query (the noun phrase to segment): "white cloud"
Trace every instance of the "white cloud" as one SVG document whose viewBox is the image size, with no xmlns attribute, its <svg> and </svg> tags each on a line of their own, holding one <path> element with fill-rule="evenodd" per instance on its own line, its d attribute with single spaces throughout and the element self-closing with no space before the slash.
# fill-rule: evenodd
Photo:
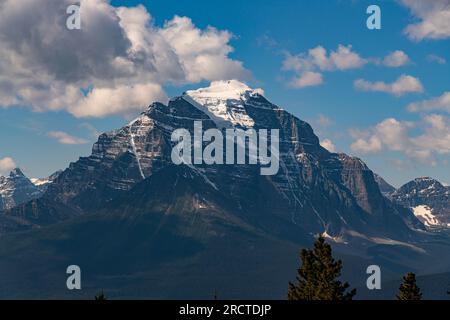
<svg viewBox="0 0 450 320">
<path fill-rule="evenodd" d="M 331 51 L 329 55 L 326 49 L 321 46 L 318 46 L 308 51 L 308 53 L 302 53 L 295 55 L 288 54 L 283 62 L 283 69 L 289 71 L 309 71 L 314 69 L 318 69 L 323 71 L 344 70 L 359 68 L 363 66 L 367 63 L 367 60 L 363 59 L 360 55 L 353 51 L 351 45 L 345 46 L 339 45 L 337 51 Z"/>
<path fill-rule="evenodd" d="M 37 111 L 58 110 L 67 110 L 77 116 L 92 116 L 99 117 L 111 114 L 127 114 L 145 107 L 155 100 L 167 99 L 162 87 L 167 84 L 182 84 L 231 78 L 248 79 L 250 75 L 241 62 L 228 57 L 233 50 L 230 44 L 233 34 L 210 27 L 198 29 L 189 18 L 176 16 L 161 27 L 156 26 L 152 17 L 142 5 L 135 7 L 114 7 L 106 0 L 81 0 L 82 30 L 67 30 L 65 21 L 67 16 L 65 10 L 72 0 L 52 0 L 30 1 L 0 0 L 2 8 L 0 12 L 0 85 L 0 107 L 28 106 Z M 105 103 L 93 105 L 107 93 L 112 106 Z M 86 96 L 79 88 L 91 88 Z M 131 101 L 130 105 L 118 103 Z"/>
<path fill-rule="evenodd" d="M 389 118 L 384 120 L 369 130 L 363 131 L 352 130 L 350 134 L 356 141 L 350 146 L 353 151 L 364 154 L 373 153 L 378 153 L 384 150 L 400 152 L 411 158 L 433 165 L 437 164 L 437 158 L 440 154 L 446 156 L 450 154 L 450 118 L 434 114 L 426 116 L 419 122 L 414 122 L 400 121 L 393 118 Z M 420 132 L 413 136 L 412 131 Z"/>
<path fill-rule="evenodd" d="M 322 114 L 319 114 L 317 117 L 317 119 L 314 119 L 313 122 L 317 125 L 323 128 L 328 127 L 331 125 L 332 125 L 333 121 L 328 117 Z"/>
<path fill-rule="evenodd" d="M 6 175 L 11 171 L 17 167 L 17 166 L 13 159 L 9 157 L 5 157 L 0 159 L 0 175 Z"/>
<path fill-rule="evenodd" d="M 372 136 L 368 139 L 364 139 L 360 138 L 358 139 L 353 143 L 352 142 L 351 148 L 353 151 L 360 152 L 364 154 L 372 153 L 376 153 L 382 150 L 383 146 L 380 140 L 377 136 Z"/>
<path fill-rule="evenodd" d="M 410 9 L 411 13 L 421 21 L 408 25 L 404 31 L 411 40 L 420 41 L 424 39 L 445 39 L 450 38 L 450 0 L 435 0 L 431 1 L 415 0 L 401 0 L 402 4 Z"/>
<path fill-rule="evenodd" d="M 427 61 L 432 62 L 434 62 L 440 64 L 444 64 L 446 63 L 446 59 L 442 57 L 435 54 L 430 54 L 428 55 L 427 56 Z"/>
<path fill-rule="evenodd" d="M 423 87 L 419 79 L 409 75 L 401 75 L 397 80 L 392 83 L 386 83 L 381 81 L 373 82 L 368 81 L 363 79 L 359 79 L 354 81 L 354 85 L 356 89 L 364 91 L 370 91 L 383 92 L 392 94 L 396 96 L 400 96 L 406 94 L 406 93 L 423 92 Z"/>
<path fill-rule="evenodd" d="M 85 144 L 89 142 L 85 139 L 75 137 L 65 132 L 59 131 L 52 131 L 47 133 L 48 136 L 58 141 L 58 143 L 68 145 L 74 145 Z"/>
<path fill-rule="evenodd" d="M 323 66 L 324 70 L 332 69 L 331 70 L 337 69 L 340 70 L 345 70 L 363 67 L 368 61 L 362 58 L 356 53 L 351 50 L 351 46 L 345 46 L 339 45 L 338 50 L 331 52 L 328 64 Z"/>
<path fill-rule="evenodd" d="M 352 45 L 347 46 L 339 45 L 336 51 L 332 51 L 328 54 L 327 50 L 321 46 L 310 49 L 307 53 L 302 53 L 295 55 L 287 53 L 283 63 L 282 69 L 285 71 L 291 71 L 296 74 L 290 83 L 293 88 L 301 88 L 309 86 L 316 86 L 323 83 L 323 76 L 321 72 L 328 71 L 346 70 L 359 68 L 365 65 L 368 61 L 364 59 L 358 54 L 352 50 Z"/>
<path fill-rule="evenodd" d="M 336 148 L 332 141 L 329 139 L 325 139 L 321 141 L 320 144 L 323 148 L 327 149 L 328 151 L 333 153 L 336 152 Z"/>
<path fill-rule="evenodd" d="M 387 55 L 382 61 L 383 65 L 390 67 L 399 67 L 407 64 L 411 61 L 410 60 L 407 54 L 404 52 L 400 50 L 396 50 Z"/>
<path fill-rule="evenodd" d="M 450 91 L 446 92 L 445 92 L 440 96 L 438 97 L 409 104 L 407 108 L 409 112 L 428 111 L 445 111 L 449 113 L 450 113 Z"/>
<path fill-rule="evenodd" d="M 228 44 L 232 37 L 231 33 L 227 31 L 220 31 L 210 26 L 205 30 L 201 30 L 195 27 L 189 18 L 177 16 L 164 24 L 164 28 L 159 29 L 159 33 L 166 42 L 168 43 L 179 58 L 185 72 L 186 80 L 192 82 L 197 82 L 206 79 L 211 81 L 218 80 L 226 80 L 238 77 L 250 77 L 249 73 L 243 67 L 242 62 L 229 59 L 228 54 L 232 52 L 233 48 Z"/>
<path fill-rule="evenodd" d="M 150 104 L 149 102 L 156 101 L 163 102 L 167 101 L 167 97 L 162 88 L 162 87 L 156 84 L 137 84 L 133 86 L 124 85 L 113 88 L 95 88 L 85 97 L 81 98 L 68 109 L 71 113 L 77 117 L 101 117 L 112 114 L 125 114 L 142 110 Z"/>
<path fill-rule="evenodd" d="M 359 54 L 352 50 L 352 45 L 339 45 L 337 49 L 329 52 L 322 46 L 318 46 L 307 51 L 294 55 L 287 52 L 283 61 L 282 70 L 295 73 L 294 77 L 290 80 L 290 86 L 294 88 L 301 88 L 320 85 L 324 82 L 322 72 L 341 71 L 361 68 L 369 63 L 389 67 L 398 67 L 403 66 L 411 62 L 410 58 L 404 51 L 398 50 L 392 51 L 383 58 L 364 58 Z M 405 85 L 410 78 L 405 77 L 400 79 L 401 83 L 398 85 Z M 368 83 L 359 81 L 359 84 L 363 87 L 372 87 Z M 379 87 L 377 83 L 376 87 Z"/>
<path fill-rule="evenodd" d="M 297 77 L 293 78 L 290 85 L 295 88 L 301 88 L 311 86 L 315 86 L 319 85 L 323 83 L 323 79 L 322 74 L 317 72 L 308 71 L 301 74 Z"/>
</svg>

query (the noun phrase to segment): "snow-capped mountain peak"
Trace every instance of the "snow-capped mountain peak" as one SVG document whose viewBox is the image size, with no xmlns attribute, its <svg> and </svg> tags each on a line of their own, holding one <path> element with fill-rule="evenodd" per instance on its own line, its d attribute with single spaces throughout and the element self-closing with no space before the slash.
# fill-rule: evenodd
<svg viewBox="0 0 450 320">
<path fill-rule="evenodd" d="M 214 120 L 219 127 L 229 127 L 233 126 L 254 127 L 254 121 L 247 113 L 243 105 L 247 98 L 265 94 L 262 89 L 253 89 L 238 80 L 229 80 L 227 81 L 215 81 L 211 83 L 209 87 L 192 90 L 185 92 L 181 97 L 202 111 L 208 114 L 212 120 Z"/>
<path fill-rule="evenodd" d="M 191 96 L 192 98 L 200 103 L 204 102 L 208 99 L 229 100 L 238 100 L 245 99 L 246 96 L 253 96 L 257 94 L 264 95 L 264 91 L 261 89 L 253 89 L 244 83 L 237 80 L 230 80 L 226 81 L 215 81 L 211 82 L 210 86 L 205 88 L 201 88 L 194 90 L 187 91 L 185 94 Z"/>
<path fill-rule="evenodd" d="M 39 197 L 41 196 L 41 192 L 23 173 L 18 167 L 10 172 L 9 177 L 0 177 L 0 210 L 8 209 L 20 204 Z"/>
<path fill-rule="evenodd" d="M 407 207 L 411 207 L 417 217 L 421 219 L 428 227 L 443 226 L 449 227 L 450 217 L 450 188 L 445 186 L 435 179 L 428 177 L 420 177 L 409 182 L 402 186 L 391 194 L 393 200 L 402 205 Z"/>
</svg>

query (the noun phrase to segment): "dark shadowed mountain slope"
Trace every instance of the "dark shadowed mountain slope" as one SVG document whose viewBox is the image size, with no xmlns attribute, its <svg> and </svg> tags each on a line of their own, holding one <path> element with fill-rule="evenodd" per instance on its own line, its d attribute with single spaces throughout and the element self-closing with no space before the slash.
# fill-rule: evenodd
<svg viewBox="0 0 450 320">
<path fill-rule="evenodd" d="M 0 298 L 78 298 L 91 299 L 102 288 L 109 298 L 198 299 L 212 299 L 215 290 L 221 299 L 286 299 L 287 282 L 294 279 L 300 248 L 312 245 L 312 239 L 299 228 L 295 234 L 290 222 L 264 212 L 260 215 L 260 224 L 236 209 L 235 203 L 205 182 L 205 175 L 186 166 L 170 166 L 160 170 L 138 184 L 130 191 L 117 197 L 98 213 L 87 214 L 59 223 L 26 232 L 3 235 L 0 244 L 0 269 L 4 276 L 0 277 Z M 421 270 L 425 272 L 440 265 L 444 268 L 450 264 L 430 249 L 448 250 L 448 246 L 436 238 L 432 247 L 430 243 L 424 245 L 425 250 L 403 243 L 393 243 L 380 239 L 368 246 L 363 243 L 369 243 L 368 238 L 358 241 L 359 247 L 331 241 L 334 247 L 336 256 L 344 260 L 344 278 L 356 287 L 364 286 L 366 279 L 366 267 L 371 264 L 381 265 L 383 272 L 383 281 L 395 279 L 407 270 Z M 82 291 L 70 291 L 65 288 L 66 278 L 65 269 L 72 264 L 80 265 L 82 272 Z"/>
</svg>

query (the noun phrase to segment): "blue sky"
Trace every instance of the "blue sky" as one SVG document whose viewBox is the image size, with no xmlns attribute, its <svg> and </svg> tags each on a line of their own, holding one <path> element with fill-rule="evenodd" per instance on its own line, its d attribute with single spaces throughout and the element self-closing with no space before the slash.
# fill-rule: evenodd
<svg viewBox="0 0 450 320">
<path fill-rule="evenodd" d="M 439 20 L 450 7 L 449 0 L 438 0 L 436 7 L 424 8 L 414 0 L 394 1 L 296 1 L 289 0 L 237 1 L 117 1 L 110 1 L 109 8 L 122 6 L 131 7 L 143 4 L 151 18 L 148 28 L 165 29 L 165 22 L 172 20 L 175 15 L 190 18 L 197 30 L 205 30 L 209 26 L 216 28 L 215 36 L 220 37 L 217 32 L 227 31 L 234 36 L 221 43 L 220 53 L 225 45 L 234 49 L 219 58 L 242 63 L 242 68 L 233 64 L 237 77 L 241 77 L 254 87 L 262 87 L 268 99 L 311 124 L 321 140 L 332 144 L 336 150 L 360 157 L 376 172 L 380 174 L 389 182 L 398 186 L 417 176 L 432 176 L 444 182 L 450 182 L 450 135 L 449 126 L 450 101 L 444 100 L 444 94 L 450 91 L 450 30 L 440 30 Z M 78 109 L 58 105 L 53 108 L 39 105 L 40 101 L 33 95 L 26 103 L 0 104 L 0 159 L 10 158 L 31 177 L 42 177 L 65 167 L 80 156 L 88 156 L 98 133 L 121 127 L 131 117 L 139 113 L 138 108 L 110 114 L 85 114 Z M 155 95 L 175 96 L 188 89 L 207 85 L 210 80 L 217 80 L 221 75 L 204 72 L 199 75 L 192 73 L 184 76 L 183 80 L 158 82 L 162 89 L 155 89 Z M 34 70 L 44 70 L 42 78 L 53 77 L 65 85 L 71 81 L 76 85 L 87 83 L 91 80 L 64 79 L 45 61 L 32 57 Z M 381 7 L 382 30 L 369 30 L 366 26 L 366 9 L 372 3 Z M 349 64 L 339 63 L 339 45 L 349 50 L 357 59 Z M 293 81 L 310 73 L 321 79 L 313 85 L 293 85 Z M 326 61 L 319 65 L 308 52 L 319 46 L 326 50 Z M 394 51 L 401 51 L 407 58 L 395 62 L 391 67 L 385 58 Z M 437 31 L 425 33 L 419 24 L 431 18 L 436 24 Z M 307 66 L 286 63 L 289 56 L 296 62 L 311 63 Z M 104 85 L 105 79 L 99 79 L 95 73 L 95 87 Z M 410 81 L 392 86 L 404 74 Z M 0 37 L 12 36 L 1 31 L 5 27 L 0 22 Z M 357 79 L 365 80 L 366 87 L 354 84 Z M 5 50 L 18 50 L 24 54 L 11 43 Z M 332 51 L 338 56 L 335 62 L 332 58 Z M 0 76 L 0 86 L 7 81 Z M 151 81 L 141 75 L 137 75 L 145 81 Z M 53 0 L 39 0 L 51 4 Z M 223 70 L 223 77 L 231 75 Z M 411 113 L 411 104 L 417 108 Z M 47 10 L 53 10 L 49 4 Z"/>
</svg>

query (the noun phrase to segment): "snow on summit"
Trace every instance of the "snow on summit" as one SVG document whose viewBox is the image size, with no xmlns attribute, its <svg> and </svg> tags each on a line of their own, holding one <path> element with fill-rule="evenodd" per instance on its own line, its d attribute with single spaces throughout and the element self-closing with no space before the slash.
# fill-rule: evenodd
<svg viewBox="0 0 450 320">
<path fill-rule="evenodd" d="M 205 101 L 205 99 L 235 100 L 240 100 L 246 94 L 258 94 L 263 95 L 264 91 L 261 89 L 253 89 L 249 87 L 244 83 L 237 80 L 229 80 L 227 81 L 213 81 L 209 87 L 204 88 L 200 88 L 196 90 L 191 90 L 186 92 L 186 94 L 197 100 Z"/>
<path fill-rule="evenodd" d="M 238 125 L 244 127 L 253 127 L 254 123 L 253 119 L 248 115 L 243 104 L 244 104 L 248 97 L 254 96 L 258 94 L 263 96 L 264 92 L 262 89 L 252 89 L 245 84 L 237 80 L 230 80 L 226 81 L 215 81 L 211 83 L 209 87 L 192 90 L 185 92 L 183 96 L 184 99 L 206 113 L 221 127 L 226 127 Z"/>
</svg>

